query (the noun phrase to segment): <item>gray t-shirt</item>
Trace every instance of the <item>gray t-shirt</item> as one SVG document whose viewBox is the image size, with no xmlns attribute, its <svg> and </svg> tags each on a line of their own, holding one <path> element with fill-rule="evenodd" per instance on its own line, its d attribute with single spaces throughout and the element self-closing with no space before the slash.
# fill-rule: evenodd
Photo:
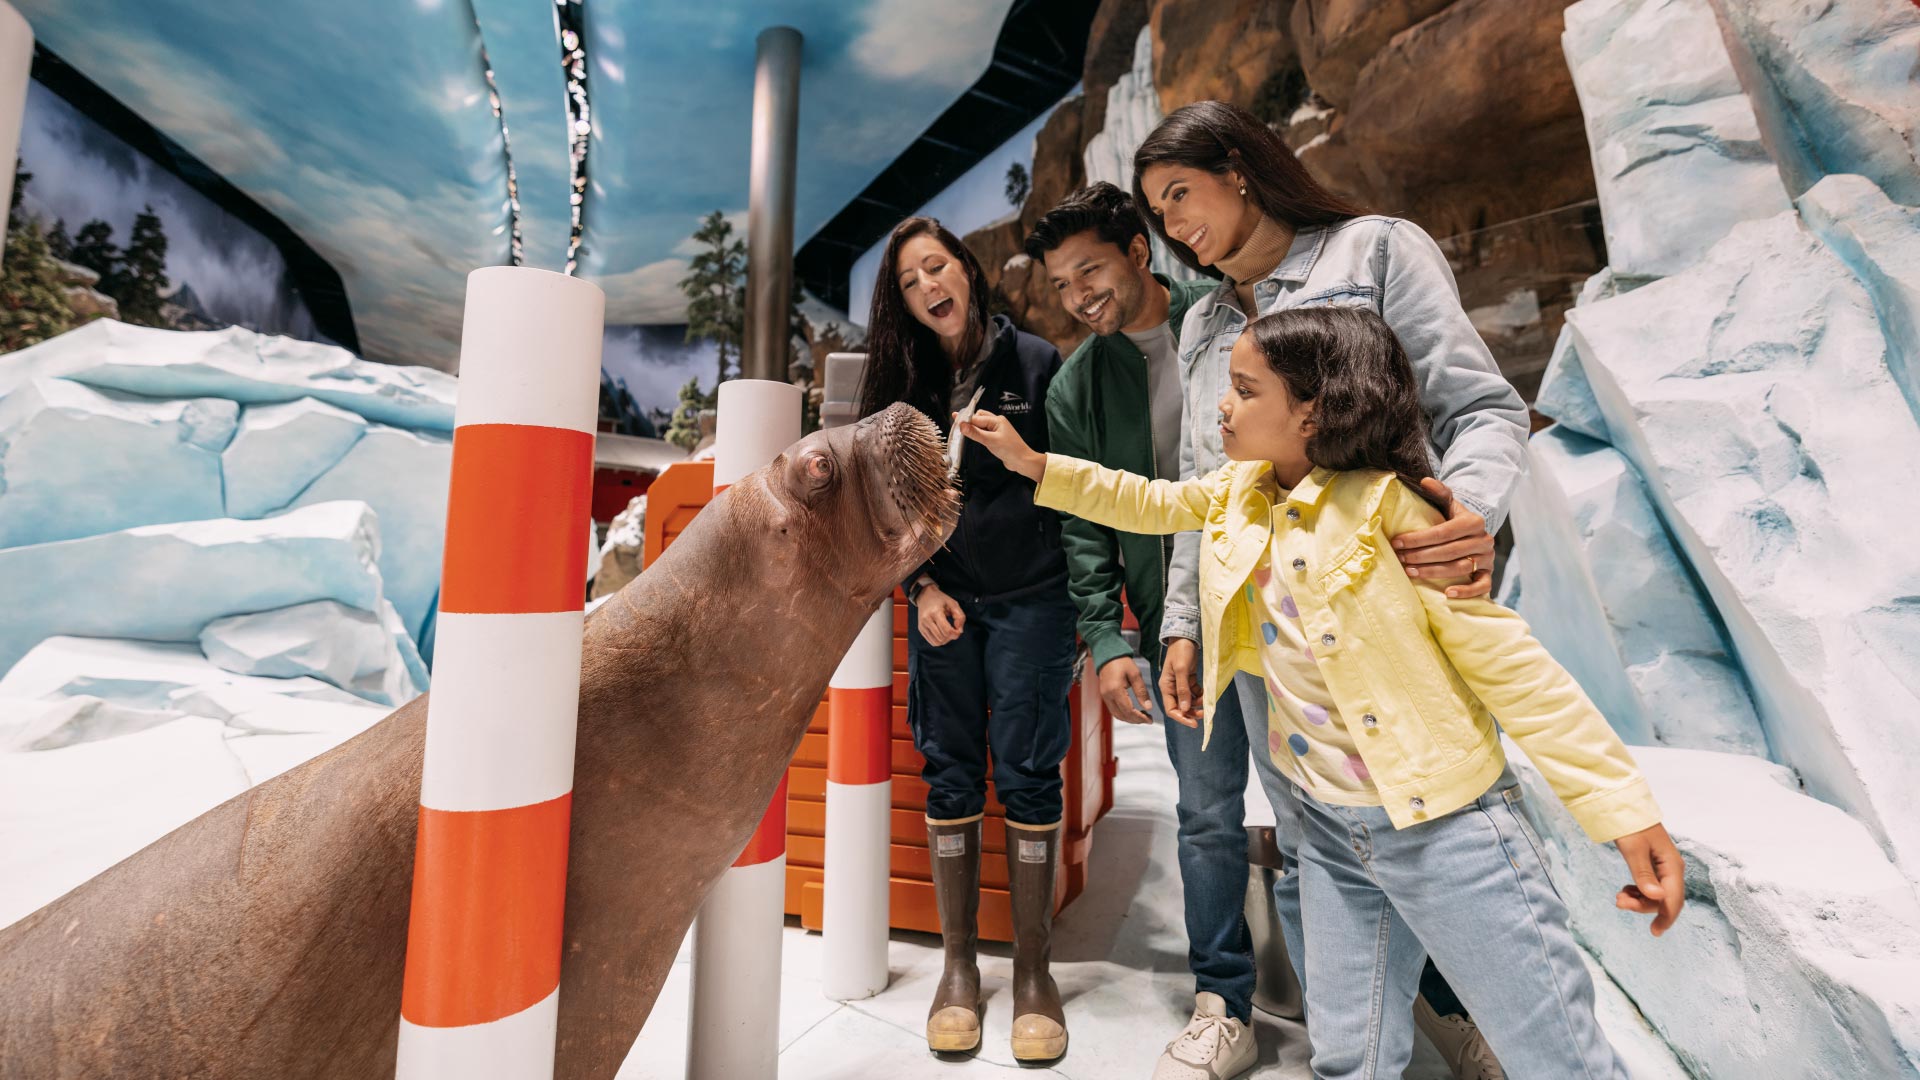
<svg viewBox="0 0 1920 1080">
<path fill-rule="evenodd" d="M 1125 332 L 1144 355 L 1147 365 L 1155 460 L 1159 478 L 1178 480 L 1178 448 L 1182 422 L 1182 392 L 1174 334 L 1170 323 L 1164 322 L 1153 328 L 1140 332 Z"/>
</svg>

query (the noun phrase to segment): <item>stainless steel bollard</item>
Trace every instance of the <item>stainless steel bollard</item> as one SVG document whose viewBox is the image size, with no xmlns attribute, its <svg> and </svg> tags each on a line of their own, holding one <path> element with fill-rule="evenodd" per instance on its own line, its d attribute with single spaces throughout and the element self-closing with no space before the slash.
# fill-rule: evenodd
<svg viewBox="0 0 1920 1080">
<path fill-rule="evenodd" d="M 1249 876 L 1244 911 L 1251 936 L 1256 968 L 1256 985 L 1253 997 L 1254 1006 L 1264 1012 L 1288 1019 L 1299 1020 L 1304 1018 L 1303 996 L 1300 985 L 1290 961 L 1273 898 L 1273 887 L 1284 866 L 1284 860 L 1275 843 L 1273 827 L 1268 826 L 1248 827 Z"/>
</svg>

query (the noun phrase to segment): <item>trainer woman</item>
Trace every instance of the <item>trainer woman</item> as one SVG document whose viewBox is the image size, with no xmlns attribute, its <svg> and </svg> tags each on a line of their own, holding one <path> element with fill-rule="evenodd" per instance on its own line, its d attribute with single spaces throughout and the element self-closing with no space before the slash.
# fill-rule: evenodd
<svg viewBox="0 0 1920 1080">
<path fill-rule="evenodd" d="M 1428 427 L 1432 477 L 1422 482 L 1430 498 L 1446 508 L 1445 522 L 1390 538 L 1396 555 L 1414 579 L 1468 579 L 1446 590 L 1453 597 L 1490 592 L 1494 537 L 1526 462 L 1527 411 L 1466 316 L 1448 262 L 1439 247 L 1415 222 L 1362 212 L 1316 182 L 1278 135 L 1242 108 L 1204 100 L 1170 112 L 1135 151 L 1134 195 L 1153 230 L 1181 262 L 1222 282 L 1188 308 L 1179 337 L 1187 422 L 1182 464 L 1203 475 L 1225 461 L 1216 405 L 1229 389 L 1227 356 L 1251 320 L 1283 309 L 1328 305 L 1364 306 L 1381 316 L 1402 344 L 1414 370 Z M 1191 532 L 1175 540 L 1161 636 L 1169 640 L 1160 687 L 1169 707 L 1186 706 L 1196 687 L 1199 536 Z M 1429 964 L 1414 1015 L 1461 1080 L 1497 1080 L 1504 1074 L 1464 1006 Z M 1238 680 L 1249 736 L 1216 730 L 1210 749 L 1244 762 L 1249 748 L 1280 820 L 1280 845 L 1293 863 L 1292 786 L 1269 753 L 1265 695 Z M 1290 955 L 1297 966 L 1303 958 L 1296 876 L 1288 873 L 1275 892 Z M 1187 1062 L 1199 1052 L 1179 1043 L 1210 1045 L 1208 1030 L 1219 1022 L 1198 1014 L 1168 1054 Z M 1301 972 L 1305 993 L 1315 992 Z"/>
<path fill-rule="evenodd" d="M 1075 620 L 1056 514 L 1033 506 L 1034 484 L 1007 469 L 984 448 L 968 441 L 961 454 L 958 482 L 965 502 L 951 541 L 909 580 L 909 724 L 926 763 L 928 843 L 945 948 L 945 969 L 929 1011 L 927 1037 L 931 1050 L 957 1052 L 975 1050 L 980 1040 L 979 974 L 974 953 L 989 750 L 997 798 L 1006 811 L 1006 855 L 1015 933 L 1013 1055 L 1023 1061 L 1046 1061 L 1062 1056 L 1068 1043 L 1060 995 L 1048 969 L 1054 888 L 1062 819 L 1061 763 L 1070 745 L 1068 702 L 1075 648 Z M 948 429 L 954 413 L 975 399 L 1010 420 L 1034 446 L 1046 445 L 1045 394 L 1062 361 L 1055 347 L 986 312 L 987 284 L 977 260 L 958 238 L 934 219 L 914 216 L 894 229 L 884 252 L 869 316 L 868 362 L 860 392 L 863 417 L 904 400 Z"/>
</svg>

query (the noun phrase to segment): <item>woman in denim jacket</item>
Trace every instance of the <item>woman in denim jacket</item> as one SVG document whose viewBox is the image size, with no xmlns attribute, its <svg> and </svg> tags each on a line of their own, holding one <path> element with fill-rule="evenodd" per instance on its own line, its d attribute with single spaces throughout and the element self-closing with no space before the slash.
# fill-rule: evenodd
<svg viewBox="0 0 1920 1080">
<path fill-rule="evenodd" d="M 1449 597 L 1478 597 L 1490 592 L 1493 540 L 1524 467 L 1528 420 L 1524 403 L 1503 376 L 1464 312 L 1450 268 L 1437 245 L 1416 223 L 1366 213 L 1320 186 L 1278 136 L 1246 111 L 1221 102 L 1204 100 L 1171 112 L 1135 151 L 1134 195 L 1152 228 L 1184 264 L 1224 280 L 1189 309 L 1179 336 L 1187 421 L 1181 459 L 1182 478 L 1209 473 L 1226 462 L 1214 407 L 1228 391 L 1228 355 L 1250 320 L 1276 311 L 1314 305 L 1360 306 L 1378 313 L 1401 341 L 1411 362 L 1427 424 L 1432 475 L 1422 488 L 1447 514 L 1441 524 L 1391 538 L 1400 560 L 1413 579 L 1468 579 L 1445 590 Z M 1199 536 L 1190 532 L 1175 538 L 1162 633 L 1166 646 L 1161 687 L 1169 708 L 1199 707 Z M 1461 1080 L 1496 1080 L 1505 1075 L 1444 980 L 1430 967 L 1415 1014 Z M 1276 797 L 1280 844 L 1290 861 L 1298 827 L 1287 815 L 1286 787 L 1263 752 L 1264 730 L 1250 738 L 1232 730 L 1215 734 L 1217 749 L 1244 761 L 1249 745 L 1264 784 Z M 1302 955 L 1296 876 L 1287 873 L 1276 887 L 1276 903 L 1296 970 Z M 1264 728 L 1264 696 L 1245 678 L 1235 680 L 1247 728 Z"/>
</svg>

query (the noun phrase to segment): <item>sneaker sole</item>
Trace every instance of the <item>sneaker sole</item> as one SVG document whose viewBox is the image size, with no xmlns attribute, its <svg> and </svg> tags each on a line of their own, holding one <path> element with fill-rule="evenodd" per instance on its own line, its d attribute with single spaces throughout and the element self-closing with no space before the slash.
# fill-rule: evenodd
<svg viewBox="0 0 1920 1080">
<path fill-rule="evenodd" d="M 1221 1080 L 1238 1080 L 1249 1073 L 1259 1065 L 1257 1046 L 1257 1042 L 1253 1049 L 1246 1053 L 1244 1062 L 1238 1064 L 1217 1061 L 1205 1067 L 1209 1070 L 1209 1075 Z M 1183 1068 L 1191 1069 L 1200 1067 L 1181 1062 Z"/>
</svg>

